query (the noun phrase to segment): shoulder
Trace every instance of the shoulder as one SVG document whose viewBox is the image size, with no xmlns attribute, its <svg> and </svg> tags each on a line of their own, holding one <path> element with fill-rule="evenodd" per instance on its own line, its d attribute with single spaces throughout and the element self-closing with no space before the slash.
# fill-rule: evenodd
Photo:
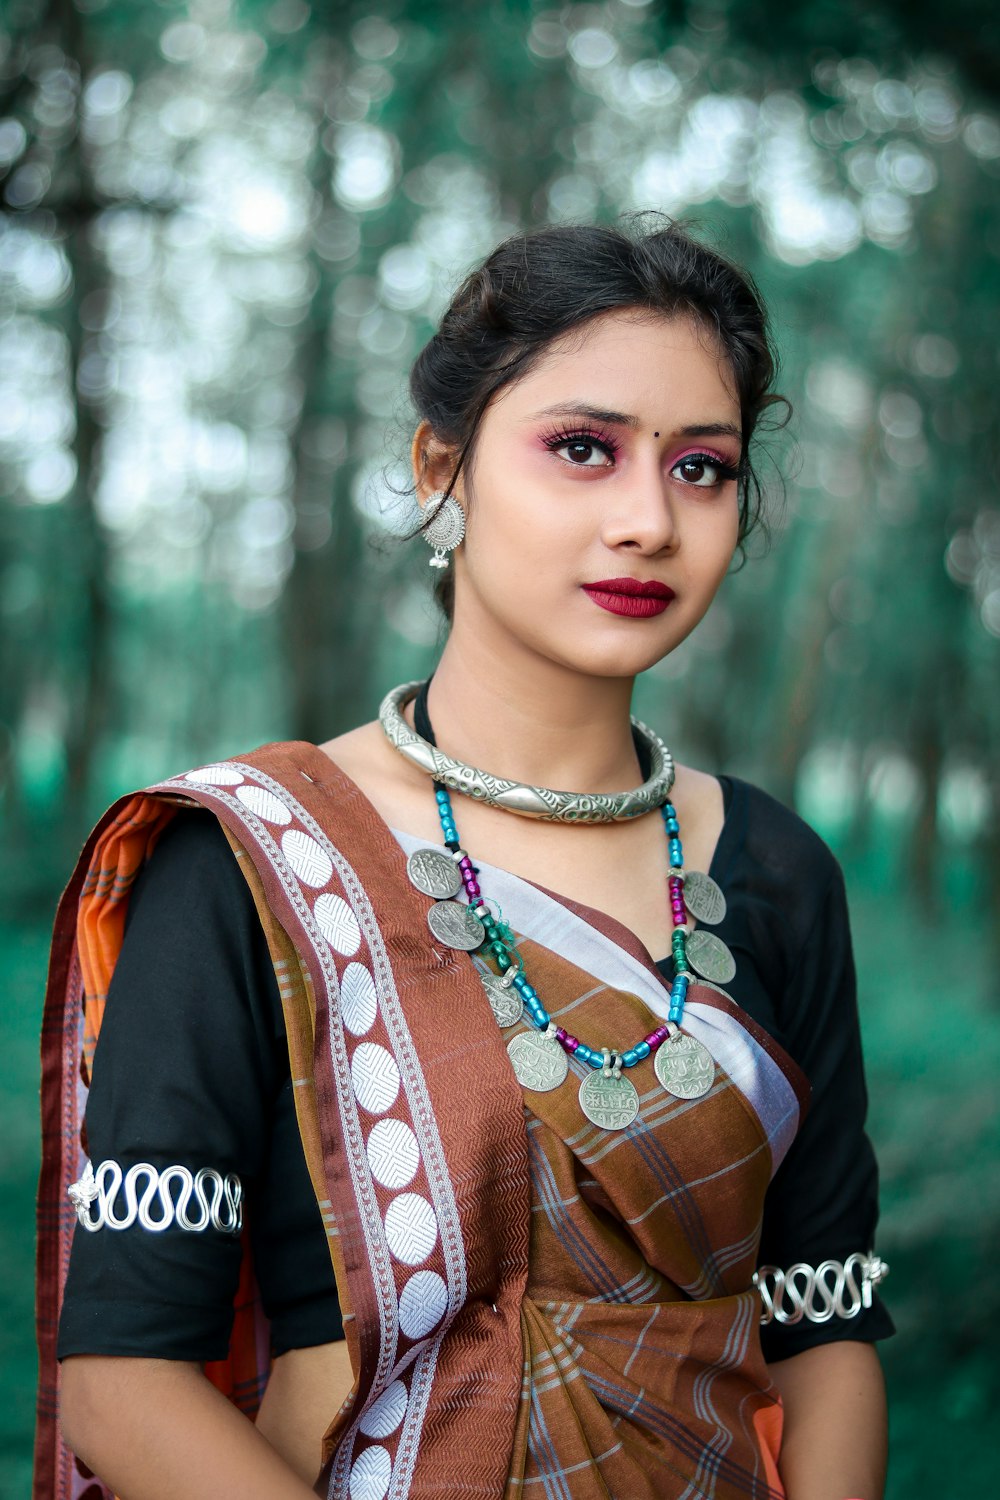
<svg viewBox="0 0 1000 1500">
<path fill-rule="evenodd" d="M 318 748 L 345 773 L 361 790 L 387 824 L 404 828 L 418 828 L 426 821 L 428 806 L 427 795 L 428 785 L 425 773 L 409 763 L 388 741 L 379 721 L 374 719 L 323 743 Z M 427 836 L 433 838 L 438 836 L 428 828 Z"/>
<path fill-rule="evenodd" d="M 733 839 L 752 864 L 776 883 L 819 895 L 836 882 L 844 882 L 839 860 L 825 839 L 796 811 L 760 786 L 735 776 L 728 776 L 733 789 L 727 822 L 731 822 Z"/>
<path fill-rule="evenodd" d="M 153 845 L 138 875 L 129 905 L 130 922 L 140 906 L 173 912 L 180 921 L 192 921 L 227 912 L 246 904 L 249 892 L 233 851 L 217 818 L 207 808 L 180 808 Z"/>
<path fill-rule="evenodd" d="M 370 720 L 320 744 L 319 749 L 361 784 L 360 777 L 373 771 L 383 775 L 395 773 L 406 764 L 388 742 L 379 720 Z"/>
</svg>

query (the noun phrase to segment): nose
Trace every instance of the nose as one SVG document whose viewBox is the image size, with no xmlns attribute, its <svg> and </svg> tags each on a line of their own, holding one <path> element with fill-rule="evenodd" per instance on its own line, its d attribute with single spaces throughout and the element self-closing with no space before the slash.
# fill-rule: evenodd
<svg viewBox="0 0 1000 1500">
<path fill-rule="evenodd" d="M 649 462 L 635 466 L 626 483 L 616 490 L 613 503 L 609 506 L 603 525 L 603 539 L 611 549 L 629 548 L 645 555 L 676 551 L 680 541 L 674 497 L 671 493 L 669 482 L 656 459 L 651 457 Z"/>
</svg>

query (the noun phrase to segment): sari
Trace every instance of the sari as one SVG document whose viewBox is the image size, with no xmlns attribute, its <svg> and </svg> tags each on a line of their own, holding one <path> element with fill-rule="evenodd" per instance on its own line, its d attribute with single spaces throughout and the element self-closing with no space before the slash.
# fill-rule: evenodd
<svg viewBox="0 0 1000 1500">
<path fill-rule="evenodd" d="M 406 855 L 429 842 L 388 826 L 355 782 L 314 745 L 290 741 L 178 775 L 114 804 L 90 836 L 57 913 L 43 1027 L 43 1160 L 40 1187 L 37 1325 L 41 1353 L 34 1500 L 105 1500 L 111 1493 L 67 1450 L 58 1433 L 57 1321 L 77 1211 L 68 1194 L 88 1164 L 83 1119 L 91 1066 L 133 879 L 181 806 L 207 807 L 219 819 L 252 892 L 279 984 L 302 1147 L 327 1235 L 354 1376 L 353 1392 L 330 1419 L 316 1493 L 351 1500 L 457 1495 L 695 1500 L 780 1500 L 781 1403 L 760 1351 L 760 1299 L 753 1283 L 765 1191 L 795 1134 L 809 1095 L 805 1077 L 777 1044 L 722 992 L 692 983 L 683 1026 L 712 1052 L 716 1072 L 710 1092 L 688 1101 L 664 1092 L 647 1063 L 633 1070 L 641 1114 L 625 1131 L 603 1131 L 581 1113 L 576 1088 L 588 1069 L 572 1057 L 567 1083 L 547 1093 L 521 1090 L 505 1048 L 512 1034 L 499 1031 L 479 977 L 483 959 L 442 945 L 427 929 L 428 900 L 406 879 Z M 638 1038 L 666 1017 L 670 990 L 641 941 L 613 918 L 479 860 L 483 886 L 514 933 L 526 970 L 556 1021 L 587 1037 Z M 243 1223 L 244 1254 L 228 1359 L 205 1367 L 208 1377 L 252 1418 L 267 1382 L 270 1350 Z"/>
</svg>

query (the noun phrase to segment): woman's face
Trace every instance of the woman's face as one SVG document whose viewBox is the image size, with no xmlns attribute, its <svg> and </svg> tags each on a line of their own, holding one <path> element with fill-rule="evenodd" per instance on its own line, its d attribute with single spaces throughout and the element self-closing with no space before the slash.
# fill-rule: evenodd
<svg viewBox="0 0 1000 1500">
<path fill-rule="evenodd" d="M 741 451 L 739 410 L 730 369 L 707 331 L 691 319 L 625 311 L 607 314 L 551 345 L 527 375 L 498 394 L 481 423 L 472 469 L 455 489 L 467 515 L 466 538 L 455 554 L 454 634 L 469 632 L 469 644 L 488 654 L 506 645 L 595 676 L 632 676 L 663 658 L 686 637 L 707 611 L 731 560 L 738 538 L 737 468 Z M 663 585 L 673 593 L 665 607 L 590 586 L 624 579 Z"/>
</svg>

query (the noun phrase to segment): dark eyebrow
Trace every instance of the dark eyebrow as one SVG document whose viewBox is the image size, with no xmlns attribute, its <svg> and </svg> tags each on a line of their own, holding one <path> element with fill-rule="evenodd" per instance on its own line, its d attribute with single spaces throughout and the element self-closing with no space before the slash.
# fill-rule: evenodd
<svg viewBox="0 0 1000 1500">
<path fill-rule="evenodd" d="M 729 436 L 742 444 L 742 433 L 739 427 L 730 423 L 701 423 L 682 427 L 678 435 L 685 437 L 696 437 Z"/>
<path fill-rule="evenodd" d="M 587 419 L 599 424 L 614 425 L 635 429 L 641 424 L 636 415 L 597 408 L 583 402 L 573 402 L 547 408 L 533 414 L 532 420 L 542 417 L 575 417 Z M 730 423 L 706 422 L 687 425 L 678 430 L 677 436 L 688 438 L 728 436 L 742 444 L 742 432 L 737 425 Z"/>
<path fill-rule="evenodd" d="M 637 428 L 640 420 L 634 415 L 597 408 L 583 402 L 572 402 L 547 408 L 533 414 L 532 420 L 541 417 L 582 417 L 598 423 Z"/>
</svg>

